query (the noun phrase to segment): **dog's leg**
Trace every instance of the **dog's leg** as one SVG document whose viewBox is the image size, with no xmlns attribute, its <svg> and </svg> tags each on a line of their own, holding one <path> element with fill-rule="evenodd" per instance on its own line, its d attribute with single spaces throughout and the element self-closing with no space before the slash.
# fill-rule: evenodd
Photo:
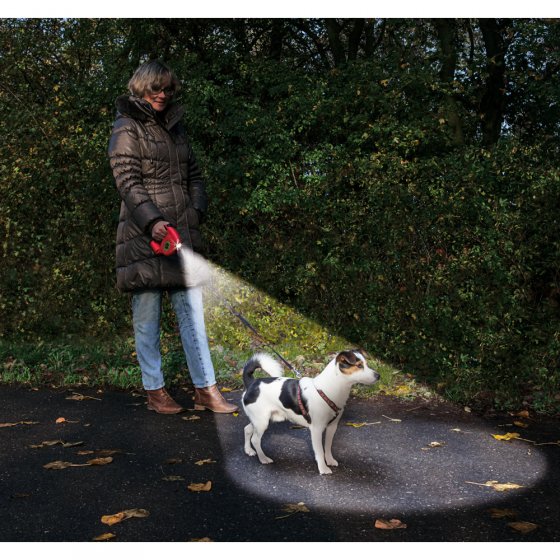
<svg viewBox="0 0 560 560">
<path fill-rule="evenodd" d="M 324 452 L 322 439 L 323 431 L 322 427 L 313 426 L 313 423 L 310 427 L 312 443 L 313 450 L 320 474 L 332 474 L 332 470 L 328 467 L 325 461 L 325 456 Z"/>
<path fill-rule="evenodd" d="M 245 428 L 244 430 L 245 438 L 244 449 L 246 454 L 250 456 L 255 456 L 256 454 L 255 450 L 251 447 L 250 440 L 250 439 L 253 434 L 253 426 L 250 422 Z"/>
<path fill-rule="evenodd" d="M 332 444 L 335 433 L 338 427 L 338 424 L 342 415 L 340 413 L 339 416 L 327 426 L 325 437 L 325 456 L 326 464 L 330 466 L 338 466 L 338 462 L 334 458 L 332 454 Z"/>
<path fill-rule="evenodd" d="M 259 460 L 262 464 L 269 464 L 273 462 L 273 460 L 265 455 L 262 449 L 261 444 L 261 440 L 264 433 L 268 427 L 268 420 L 265 422 L 260 422 L 256 424 L 253 424 L 253 432 L 250 437 L 250 441 L 258 456 Z"/>
</svg>

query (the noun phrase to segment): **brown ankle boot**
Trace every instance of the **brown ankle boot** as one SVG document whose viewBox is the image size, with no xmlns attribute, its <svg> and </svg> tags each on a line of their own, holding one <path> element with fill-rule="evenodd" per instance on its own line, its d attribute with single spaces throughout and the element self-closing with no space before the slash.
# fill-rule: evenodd
<svg viewBox="0 0 560 560">
<path fill-rule="evenodd" d="M 147 390 L 147 408 L 161 414 L 176 414 L 184 410 L 180 405 L 174 401 L 164 388 L 156 390 Z"/>
<path fill-rule="evenodd" d="M 213 386 L 202 388 L 195 388 L 194 406 L 195 410 L 201 410 L 208 409 L 217 413 L 232 413 L 238 411 L 238 407 L 226 401 L 218 389 L 216 384 L 212 385 Z"/>
</svg>

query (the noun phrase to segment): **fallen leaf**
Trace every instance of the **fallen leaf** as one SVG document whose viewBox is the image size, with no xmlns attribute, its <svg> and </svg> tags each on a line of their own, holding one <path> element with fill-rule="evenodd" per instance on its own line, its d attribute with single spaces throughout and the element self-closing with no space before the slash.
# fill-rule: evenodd
<svg viewBox="0 0 560 560">
<path fill-rule="evenodd" d="M 529 418 L 530 416 L 529 411 L 525 410 L 519 412 L 514 414 L 514 416 L 520 417 L 523 418 Z"/>
<path fill-rule="evenodd" d="M 13 427 L 19 425 L 30 425 L 37 424 L 40 422 L 32 421 L 18 421 L 20 422 L 2 423 L 0 424 L 0 428 L 11 427 Z"/>
<path fill-rule="evenodd" d="M 53 446 L 59 444 L 63 444 L 63 440 L 47 440 L 49 441 L 44 441 L 39 444 L 30 445 L 29 447 L 34 449 L 39 448 L 50 446 Z"/>
<path fill-rule="evenodd" d="M 393 422 L 400 422 L 403 420 L 399 419 L 391 418 L 387 416 L 383 415 L 382 415 L 383 417 L 388 419 L 389 420 Z"/>
<path fill-rule="evenodd" d="M 104 533 L 94 538 L 91 540 L 96 541 L 107 541 L 112 539 L 116 537 L 116 535 L 112 533 Z"/>
<path fill-rule="evenodd" d="M 233 389 L 225 387 L 224 387 L 219 390 L 223 393 L 232 392 L 233 390 Z"/>
<path fill-rule="evenodd" d="M 135 517 L 140 518 L 144 518 L 149 516 L 149 512 L 144 509 L 129 509 L 110 515 L 105 515 L 101 517 L 101 522 L 110 526 L 119 523 L 124 520 L 130 518 Z"/>
<path fill-rule="evenodd" d="M 96 466 L 105 465 L 110 463 L 114 460 L 113 459 L 112 457 L 99 457 L 87 461 L 87 464 Z"/>
<path fill-rule="evenodd" d="M 508 523 L 508 526 L 521 533 L 524 534 L 530 533 L 538 528 L 538 525 L 530 522 L 520 521 L 512 522 Z"/>
<path fill-rule="evenodd" d="M 78 467 L 91 466 L 88 464 L 76 464 L 68 462 L 62 461 L 55 461 L 50 463 L 43 465 L 43 468 L 51 470 L 58 470 L 65 469 L 71 467 Z"/>
<path fill-rule="evenodd" d="M 514 518 L 518 517 L 518 511 L 511 509 L 506 509 L 492 508 L 488 510 L 488 511 L 493 519 Z"/>
<path fill-rule="evenodd" d="M 89 396 L 84 395 L 79 393 L 74 393 L 70 396 L 67 396 L 66 399 L 67 400 L 83 401 L 84 400 L 94 400 L 101 401 L 101 399 Z"/>
<path fill-rule="evenodd" d="M 84 441 L 74 442 L 65 442 L 62 440 L 48 440 L 43 442 L 40 444 L 32 445 L 28 446 L 35 449 L 44 447 L 48 447 L 60 444 L 61 445 L 66 448 L 78 446 L 83 445 Z"/>
<path fill-rule="evenodd" d="M 428 444 L 428 447 L 434 448 L 438 447 L 442 447 L 445 445 L 445 441 L 444 443 L 435 441 Z"/>
<path fill-rule="evenodd" d="M 358 423 L 350 422 L 346 422 L 346 425 L 352 427 L 356 428 L 360 428 L 365 426 L 368 425 L 364 422 Z"/>
<path fill-rule="evenodd" d="M 283 507 L 282 511 L 287 512 L 288 515 L 280 516 L 274 519 L 283 519 L 288 517 L 296 513 L 308 513 L 309 509 L 305 506 L 304 502 L 300 502 L 295 504 L 287 504 Z"/>
<path fill-rule="evenodd" d="M 118 449 L 101 449 L 103 450 L 98 450 L 94 452 L 99 455 L 104 457 L 108 457 L 117 454 L 122 453 L 122 450 Z"/>
<path fill-rule="evenodd" d="M 526 423 L 521 421 L 516 420 L 516 421 L 513 422 L 514 425 L 518 427 L 524 428 L 528 428 L 529 426 L 530 425 Z"/>
<path fill-rule="evenodd" d="M 205 537 L 197 539 L 195 538 L 191 539 L 190 542 L 214 542 L 213 540 L 208 537 Z"/>
<path fill-rule="evenodd" d="M 63 417 L 60 417 L 55 420 L 55 423 L 59 424 L 60 423 L 65 423 L 66 421 L 67 420 Z"/>
<path fill-rule="evenodd" d="M 195 462 L 196 465 L 201 466 L 205 464 L 216 463 L 216 461 L 210 458 L 206 459 L 203 459 Z"/>
<path fill-rule="evenodd" d="M 200 416 L 194 415 L 192 415 L 188 417 L 182 417 L 183 420 L 188 421 L 193 421 L 200 420 Z"/>
<path fill-rule="evenodd" d="M 178 464 L 183 463 L 183 459 L 179 458 L 170 458 L 165 461 L 165 464 Z"/>
<path fill-rule="evenodd" d="M 210 481 L 205 482 L 207 483 L 192 483 L 188 485 L 188 489 L 193 492 L 206 492 L 210 491 L 212 487 L 212 482 Z"/>
<path fill-rule="evenodd" d="M 175 475 L 170 475 L 162 478 L 162 480 L 167 481 L 183 481 L 185 480 L 183 476 Z"/>
<path fill-rule="evenodd" d="M 43 468 L 51 470 L 60 470 L 65 469 L 71 467 L 84 467 L 98 465 L 104 465 L 110 463 L 114 459 L 110 458 L 97 458 L 89 460 L 85 463 L 79 464 L 63 461 L 55 461 L 44 465 Z"/>
<path fill-rule="evenodd" d="M 466 481 L 466 483 L 480 486 L 491 487 L 497 491 L 503 491 L 512 490 L 516 489 L 523 488 L 523 486 L 510 482 L 506 483 L 500 483 L 497 481 L 487 481 L 486 483 L 482 483 L 472 482 Z"/>
<path fill-rule="evenodd" d="M 505 441 L 509 441 L 513 439 L 516 439 L 520 437 L 520 433 L 512 433 L 508 432 L 508 433 L 502 435 L 496 434 L 492 434 L 492 438 L 493 436 L 496 440 Z"/>
<path fill-rule="evenodd" d="M 62 442 L 62 446 L 65 448 L 77 447 L 78 446 L 83 445 L 84 442 L 83 441 L 79 441 L 77 442 Z"/>
<path fill-rule="evenodd" d="M 405 529 L 407 528 L 407 525 L 401 521 L 397 519 L 386 520 L 384 519 L 377 519 L 375 522 L 375 528 L 384 530 Z"/>
</svg>

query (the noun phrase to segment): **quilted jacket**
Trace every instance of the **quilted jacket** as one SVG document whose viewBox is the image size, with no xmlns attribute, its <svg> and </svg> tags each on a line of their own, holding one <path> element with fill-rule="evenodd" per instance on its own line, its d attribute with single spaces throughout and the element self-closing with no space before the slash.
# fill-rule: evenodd
<svg viewBox="0 0 560 560">
<path fill-rule="evenodd" d="M 117 113 L 108 150 L 110 163 L 118 191 L 122 200 L 116 242 L 116 258 L 117 288 L 122 291 L 158 288 L 162 289 L 184 287 L 185 283 L 178 256 L 156 256 L 149 245 L 152 227 L 157 221 L 166 220 L 178 229 L 182 242 L 197 252 L 203 252 L 203 245 L 199 229 L 199 221 L 207 209 L 207 198 L 201 175 L 181 122 L 184 111 L 181 106 L 172 104 L 159 115 L 146 100 L 125 94 L 116 100 Z"/>
</svg>

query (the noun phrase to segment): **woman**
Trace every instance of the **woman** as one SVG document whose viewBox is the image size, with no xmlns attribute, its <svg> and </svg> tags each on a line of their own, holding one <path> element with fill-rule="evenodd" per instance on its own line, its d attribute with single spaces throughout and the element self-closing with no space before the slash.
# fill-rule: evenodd
<svg viewBox="0 0 560 560">
<path fill-rule="evenodd" d="M 172 101 L 181 86 L 171 68 L 159 61 L 151 61 L 140 66 L 128 83 L 130 94 L 117 97 L 117 113 L 109 146 L 110 163 L 119 193 L 122 198 L 116 245 L 117 286 L 119 290 L 132 293 L 133 323 L 137 356 L 141 368 L 143 384 L 148 396 L 148 408 L 162 414 L 176 414 L 184 409 L 167 394 L 161 367 L 160 340 L 160 323 L 163 292 L 168 293 L 175 311 L 188 367 L 195 389 L 195 406 L 196 410 L 207 409 L 221 413 L 233 413 L 239 408 L 227 402 L 217 388 L 205 328 L 201 288 L 188 287 L 177 254 L 170 256 L 156 255 L 150 246 L 150 240 L 160 241 L 165 237 L 168 225 L 173 225 L 178 230 L 182 243 L 198 253 L 203 249 L 198 225 L 207 208 L 207 198 L 201 175 L 181 122 L 185 110 Z"/>
</svg>

